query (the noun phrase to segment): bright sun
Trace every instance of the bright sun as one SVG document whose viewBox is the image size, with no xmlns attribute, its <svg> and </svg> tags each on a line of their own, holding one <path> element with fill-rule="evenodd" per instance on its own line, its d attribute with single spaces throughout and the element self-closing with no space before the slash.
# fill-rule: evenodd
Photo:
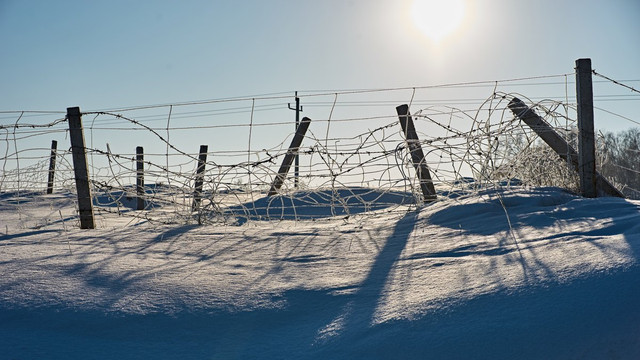
<svg viewBox="0 0 640 360">
<path fill-rule="evenodd" d="M 439 42 L 445 37 L 458 28 L 462 22 L 464 15 L 465 7 L 464 0 L 413 0 L 413 4 L 411 10 L 411 15 L 414 23 L 420 31 L 434 42 Z"/>
</svg>

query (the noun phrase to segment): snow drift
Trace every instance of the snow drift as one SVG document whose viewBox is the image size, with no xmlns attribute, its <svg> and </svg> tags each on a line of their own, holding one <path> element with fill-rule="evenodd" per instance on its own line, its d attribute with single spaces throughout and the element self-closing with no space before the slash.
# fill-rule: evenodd
<svg viewBox="0 0 640 360">
<path fill-rule="evenodd" d="M 60 200 L 55 204 L 66 208 L 54 211 L 34 193 L 23 210 L 42 219 L 37 227 L 21 228 L 12 202 L 3 202 L 0 215 L 6 234 L 0 235 L 0 353 L 7 359 L 40 358 L 88 358 L 275 359 L 279 358 L 526 359 L 640 359 L 640 202 L 614 198 L 584 199 L 556 188 L 489 190 L 448 197 L 417 209 L 411 204 L 396 205 L 391 212 L 385 206 L 344 216 L 327 216 L 314 220 L 257 221 L 249 215 L 242 226 L 159 225 L 146 223 L 125 227 L 109 227 L 109 221 L 91 232 L 72 228 L 66 214 L 73 214 L 73 203 Z M 306 195 L 304 199 L 323 200 L 322 194 Z"/>
</svg>

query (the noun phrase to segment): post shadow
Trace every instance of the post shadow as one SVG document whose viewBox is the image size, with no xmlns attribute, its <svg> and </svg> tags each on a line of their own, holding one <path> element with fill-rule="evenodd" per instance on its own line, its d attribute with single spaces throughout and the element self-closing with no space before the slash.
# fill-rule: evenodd
<svg viewBox="0 0 640 360">
<path fill-rule="evenodd" d="M 342 316 L 346 316 L 342 332 L 339 336 L 342 337 L 346 335 L 360 333 L 370 327 L 375 315 L 377 309 L 384 295 L 385 287 L 390 279 L 391 271 L 407 245 L 410 236 L 415 226 L 419 212 L 417 211 L 410 211 L 396 223 L 393 233 L 390 235 L 371 266 L 370 271 L 360 285 L 358 291 L 351 296 L 353 300 L 344 306 Z"/>
</svg>

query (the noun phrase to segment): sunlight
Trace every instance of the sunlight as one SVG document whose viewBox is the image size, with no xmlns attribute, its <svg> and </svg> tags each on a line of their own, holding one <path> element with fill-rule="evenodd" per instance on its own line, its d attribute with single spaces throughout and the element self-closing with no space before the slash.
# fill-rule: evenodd
<svg viewBox="0 0 640 360">
<path fill-rule="evenodd" d="M 455 30 L 461 25 L 465 11 L 465 7 L 464 0 L 414 0 L 411 9 L 411 13 L 412 19 L 416 27 L 426 36 L 435 42 L 439 42 Z"/>
</svg>

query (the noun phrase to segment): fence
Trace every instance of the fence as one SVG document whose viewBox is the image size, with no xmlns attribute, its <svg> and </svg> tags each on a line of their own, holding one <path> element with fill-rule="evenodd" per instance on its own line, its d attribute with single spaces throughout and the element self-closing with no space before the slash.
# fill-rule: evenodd
<svg viewBox="0 0 640 360">
<path fill-rule="evenodd" d="M 580 188 L 578 174 L 572 170 L 570 155 L 563 163 L 541 140 L 549 130 L 575 149 L 578 105 L 569 101 L 568 87 L 575 74 L 564 74 L 533 78 L 409 88 L 337 91 L 300 91 L 293 100 L 288 93 L 82 112 L 89 191 L 88 203 L 100 226 L 146 222 L 242 224 L 247 221 L 318 219 L 379 211 L 403 211 L 443 195 L 449 197 L 489 186 L 559 186 L 578 192 Z M 53 221 L 79 222 L 73 214 L 55 214 L 59 204 L 72 202 L 82 215 L 84 206 L 76 188 L 78 174 L 71 148 L 60 144 L 71 144 L 69 117 L 63 112 L 21 112 L 2 112 L 3 120 L 16 119 L 1 127 L 1 145 L 0 206 L 22 216 L 35 201 L 49 203 L 50 213 L 24 215 L 24 227 L 41 226 Z M 530 126 L 513 111 L 513 98 L 518 98 L 549 127 L 541 130 Z M 541 90 L 554 86 L 565 93 L 552 99 L 513 93 L 512 87 L 527 87 L 533 95 Z M 305 117 L 296 128 L 290 108 Z M 308 128 L 303 135 L 294 135 L 305 123 Z M 410 118 L 414 129 L 408 130 L 405 123 Z"/>
</svg>

